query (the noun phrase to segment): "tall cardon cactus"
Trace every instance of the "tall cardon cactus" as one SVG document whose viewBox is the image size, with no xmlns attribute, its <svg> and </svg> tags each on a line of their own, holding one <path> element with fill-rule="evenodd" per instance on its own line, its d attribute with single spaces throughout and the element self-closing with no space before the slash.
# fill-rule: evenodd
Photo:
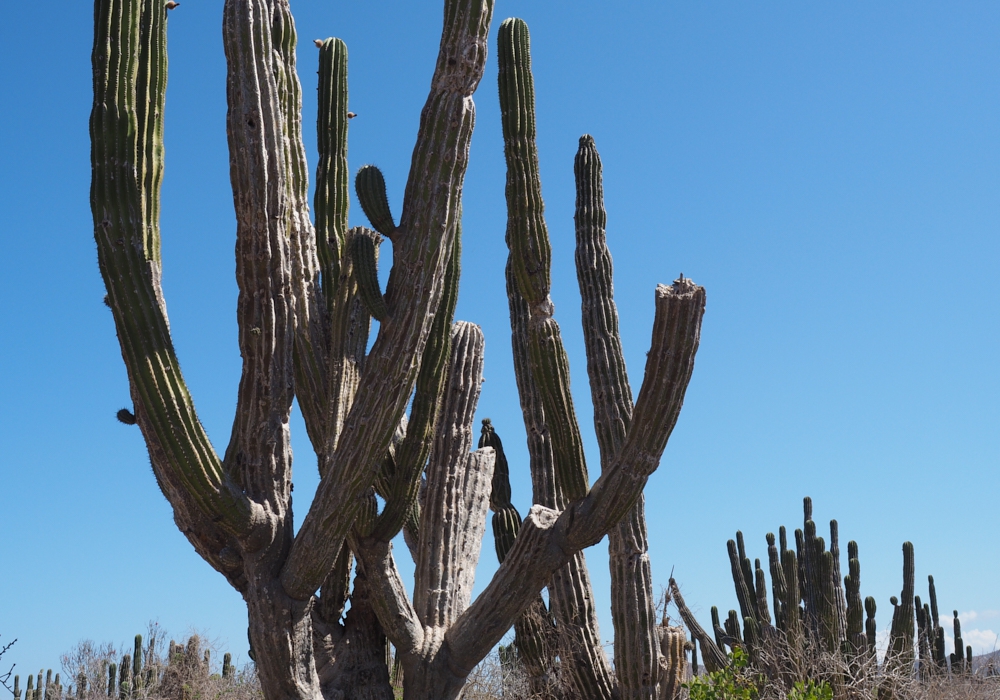
<svg viewBox="0 0 1000 700">
<path fill-rule="evenodd" d="M 578 154 L 577 261 L 584 302 L 583 320 L 601 456 L 601 477 L 591 486 L 569 389 L 568 365 L 549 295 L 549 246 L 540 197 L 526 25 L 507 20 L 500 30 L 501 97 L 508 168 L 508 289 L 517 380 L 529 439 L 535 503 L 522 522 L 494 476 L 499 441 L 472 451 L 472 425 L 482 380 L 484 338 L 477 325 L 453 321 L 460 271 L 462 191 L 475 115 L 473 95 L 483 75 L 494 0 L 446 0 L 440 48 L 397 218 L 390 209 L 384 176 L 372 165 L 353 178 L 360 204 L 374 229 L 349 226 L 347 47 L 338 38 L 319 41 L 318 159 L 313 220 L 310 213 L 294 23 L 287 0 L 224 0 L 223 41 L 226 52 L 230 173 L 236 217 L 237 318 L 243 367 L 230 442 L 220 455 L 211 444 L 194 407 L 172 342 L 161 281 L 159 210 L 164 164 L 167 15 L 178 3 L 155 0 L 95 0 L 92 206 L 98 259 L 129 380 L 133 408 L 119 415 L 141 430 L 158 484 L 173 508 L 176 523 L 201 556 L 236 588 L 247 603 L 251 647 L 264 694 L 268 698 L 392 698 L 386 642 L 396 648 L 406 698 L 456 698 L 470 672 L 515 623 L 539 644 L 539 668 L 551 670 L 559 656 L 560 693 L 580 697 L 658 697 L 661 685 L 677 685 L 677 640 L 666 651 L 654 617 L 641 497 L 675 424 L 693 368 L 705 301 L 704 289 L 683 278 L 654 292 L 655 317 L 643 384 L 633 405 L 618 339 L 597 152 L 587 136 Z M 582 550 L 611 532 L 616 673 L 602 651 Z M 293 529 L 288 414 L 296 398 L 318 461 L 320 485 L 298 532 Z M 498 512 L 502 566 L 475 602 L 470 597 L 489 505 Z M 390 542 L 402 530 L 416 566 L 411 598 L 398 573 Z M 119 664 L 118 692 L 131 694 L 141 687 L 139 652 Z M 379 249 L 388 239 L 394 258 L 384 292 L 378 281 Z M 531 632 L 528 622 L 541 604 L 543 625 Z M 377 337 L 368 349 L 372 317 L 378 321 Z M 538 595 L 548 585 L 551 611 Z"/>
</svg>

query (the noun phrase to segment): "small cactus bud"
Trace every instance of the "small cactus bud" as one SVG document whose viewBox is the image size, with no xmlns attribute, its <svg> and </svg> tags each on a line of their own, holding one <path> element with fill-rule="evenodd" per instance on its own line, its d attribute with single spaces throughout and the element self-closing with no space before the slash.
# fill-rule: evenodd
<svg viewBox="0 0 1000 700">
<path fill-rule="evenodd" d="M 180 3 L 173 0 L 168 0 L 165 4 L 166 9 L 168 10 L 172 10 L 178 7 L 179 7 Z"/>
<path fill-rule="evenodd" d="M 317 39 L 313 41 L 315 42 L 314 43 L 317 48 L 322 48 L 323 44 L 323 40 Z"/>
<path fill-rule="evenodd" d="M 117 412 L 116 416 L 119 422 L 126 425 L 135 425 L 137 422 L 135 415 L 126 408 L 122 408 Z"/>
</svg>

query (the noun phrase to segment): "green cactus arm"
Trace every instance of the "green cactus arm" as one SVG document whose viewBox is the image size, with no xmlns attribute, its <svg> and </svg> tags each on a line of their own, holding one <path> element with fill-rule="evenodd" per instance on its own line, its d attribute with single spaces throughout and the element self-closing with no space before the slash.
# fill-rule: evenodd
<svg viewBox="0 0 1000 700">
<path fill-rule="evenodd" d="M 159 216 L 159 200 L 163 166 L 163 118 L 166 81 L 166 8 L 158 0 L 101 0 L 95 6 L 94 77 L 94 104 L 91 116 L 92 168 L 91 202 L 99 261 L 129 378 L 136 419 L 145 438 L 158 484 L 174 508 L 175 517 L 200 554 L 239 588 L 241 580 L 224 566 L 218 553 L 237 537 L 247 538 L 261 523 L 261 511 L 226 474 L 193 407 L 171 339 L 161 284 Z"/>
<path fill-rule="evenodd" d="M 377 251 L 373 240 L 367 236 L 353 236 L 349 245 L 350 255 L 362 301 L 372 317 L 381 322 L 387 321 L 388 310 L 378 282 L 377 269 Z"/>
<path fill-rule="evenodd" d="M 551 251 L 543 210 L 536 142 L 534 86 L 531 70 L 530 41 L 527 25 L 521 19 L 509 18 L 501 24 L 498 34 L 499 90 L 505 153 L 507 164 L 506 196 L 509 210 L 507 233 L 508 244 L 511 248 L 517 285 L 533 316 L 537 306 L 549 304 Z"/>
<path fill-rule="evenodd" d="M 747 580 L 736 541 L 731 539 L 727 541 L 727 549 L 731 565 L 731 573 L 740 609 L 740 618 L 756 617 L 756 610 L 751 591 L 753 590 L 753 579 Z M 741 539 L 743 533 L 738 533 Z"/>
<path fill-rule="evenodd" d="M 631 420 L 633 404 L 618 327 L 618 314 L 614 299 L 612 258 L 607 242 L 601 161 L 593 137 L 581 136 L 574 164 L 576 191 L 576 267 L 582 302 L 582 321 L 596 433 L 600 450 L 602 470 L 611 462 L 623 443 Z M 659 631 L 654 623 L 656 618 L 644 507 L 644 499 L 641 495 L 625 518 L 609 534 L 609 551 L 616 674 L 627 697 L 648 697 L 654 694 L 660 668 Z"/>
<path fill-rule="evenodd" d="M 912 661 L 914 653 L 913 643 L 914 629 L 914 548 L 912 542 L 903 542 L 903 587 L 898 605 L 896 605 L 890 630 L 889 653 L 895 663 L 901 664 L 900 668 L 908 668 L 908 664 Z"/>
<path fill-rule="evenodd" d="M 405 436 L 394 453 L 397 470 L 384 496 L 386 503 L 372 536 L 389 542 L 404 525 L 408 516 L 418 507 L 417 497 L 425 464 L 430 454 L 447 376 L 448 363 L 451 352 L 451 340 L 452 326 L 457 300 L 461 266 L 461 230 L 459 226 L 444 281 L 444 290 L 422 358 Z"/>
<path fill-rule="evenodd" d="M 483 73 L 492 0 L 450 0 L 446 4 L 444 29 L 431 91 L 423 111 L 394 248 L 395 263 L 389 277 L 386 299 L 390 315 L 366 360 L 366 368 L 327 473 L 321 479 L 315 499 L 303 521 L 281 573 L 282 586 L 294 599 L 307 600 L 327 576 L 358 511 L 360 495 L 374 482 L 381 459 L 406 408 L 422 354 L 443 289 L 443 280 L 457 228 L 457 219 L 474 118 L 474 107 L 471 97 Z"/>
<path fill-rule="evenodd" d="M 371 223 L 373 228 L 381 234 L 391 239 L 395 233 L 396 227 L 388 202 L 384 177 L 380 169 L 373 165 L 364 165 L 357 173 L 355 179 L 355 187 L 359 202 L 363 210 Z"/>
<path fill-rule="evenodd" d="M 832 575 L 834 590 L 834 599 L 836 607 L 837 627 L 841 641 L 846 640 L 846 600 L 842 584 L 839 542 L 839 526 L 836 520 L 830 520 L 830 549 L 833 559 Z"/>
</svg>

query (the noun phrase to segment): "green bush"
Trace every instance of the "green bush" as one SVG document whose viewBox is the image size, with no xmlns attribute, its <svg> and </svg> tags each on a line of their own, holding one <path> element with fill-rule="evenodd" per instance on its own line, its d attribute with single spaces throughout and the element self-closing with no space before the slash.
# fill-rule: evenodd
<svg viewBox="0 0 1000 700">
<path fill-rule="evenodd" d="M 683 686 L 689 690 L 689 700 L 758 700 L 765 681 L 764 675 L 753 673 L 749 667 L 749 659 L 745 651 L 737 646 L 730 655 L 730 664 L 724 669 L 694 678 Z M 817 683 L 809 679 L 808 682 L 797 681 L 787 696 L 787 700 L 833 700 L 832 688 L 825 681 Z"/>
</svg>

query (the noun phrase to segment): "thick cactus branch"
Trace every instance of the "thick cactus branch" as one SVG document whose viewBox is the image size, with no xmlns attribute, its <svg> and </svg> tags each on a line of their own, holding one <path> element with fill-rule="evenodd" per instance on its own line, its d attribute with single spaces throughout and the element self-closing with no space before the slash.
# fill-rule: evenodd
<svg viewBox="0 0 1000 700">
<path fill-rule="evenodd" d="M 377 270 L 377 254 L 374 242 L 367 236 L 354 236 L 349 243 L 349 250 L 361 298 L 366 308 L 372 317 L 381 322 L 385 321 L 388 316 L 388 310 L 379 285 Z"/>
<path fill-rule="evenodd" d="M 484 341 L 481 330 L 473 324 L 458 322 L 452 330 L 452 348 L 447 390 L 443 400 L 442 412 L 427 472 L 427 497 L 421 514 L 419 556 L 415 571 L 415 607 L 426 626 L 442 628 L 450 625 L 467 606 L 471 597 L 475 568 L 479 558 L 494 465 L 494 451 L 489 447 L 470 454 L 473 442 L 472 425 L 482 383 Z"/>
<path fill-rule="evenodd" d="M 374 481 L 378 465 L 405 410 L 436 310 L 443 292 L 445 272 L 457 231 L 461 194 L 474 118 L 474 107 L 471 96 L 481 78 L 485 61 L 488 29 L 493 7 L 491 0 L 450 0 L 446 4 L 444 29 L 430 95 L 424 108 L 405 194 L 400 226 L 394 241 L 394 263 L 385 297 L 390 312 L 366 361 L 366 369 L 327 474 L 321 480 L 314 501 L 301 526 L 282 571 L 282 586 L 293 598 L 306 601 L 326 577 L 357 514 L 361 496 Z"/>
</svg>

